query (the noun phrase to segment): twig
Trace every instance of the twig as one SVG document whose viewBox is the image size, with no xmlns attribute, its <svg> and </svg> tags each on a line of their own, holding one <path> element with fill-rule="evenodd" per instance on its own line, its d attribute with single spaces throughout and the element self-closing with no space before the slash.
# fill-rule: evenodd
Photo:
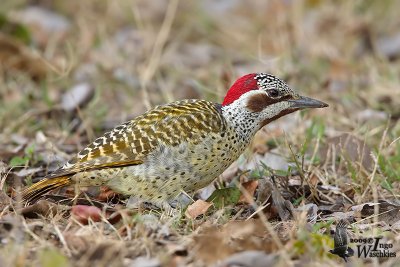
<svg viewBox="0 0 400 267">
<path fill-rule="evenodd" d="M 71 256 L 72 254 L 64 237 L 56 223 L 53 224 L 53 225 L 56 233 L 59 238 L 59 239 L 66 251 L 68 256 Z"/>
<path fill-rule="evenodd" d="M 381 141 L 379 145 L 378 153 L 375 161 L 374 168 L 371 174 L 370 173 L 370 178 L 368 186 L 365 189 L 360 199 L 363 199 L 365 196 L 368 190 L 368 188 L 370 188 L 374 180 L 376 172 L 377 172 L 379 161 L 379 159 L 381 155 L 381 151 L 383 147 L 384 141 L 385 141 L 389 126 L 389 120 L 383 133 Z"/>
<path fill-rule="evenodd" d="M 290 261 L 290 257 L 284 252 L 284 248 L 283 244 L 279 238 L 273 227 L 266 217 L 264 213 L 259 211 L 260 208 L 263 209 L 267 206 L 261 207 L 258 206 L 251 195 L 242 187 L 238 181 L 236 185 L 237 185 L 241 192 L 247 199 L 251 200 L 251 205 L 256 208 L 256 212 L 258 213 L 260 220 L 263 224 L 268 232 L 270 234 L 273 241 L 278 248 L 282 253 L 282 257 L 285 261 L 287 263 L 291 262 Z"/>
<path fill-rule="evenodd" d="M 163 50 L 169 35 L 175 16 L 179 1 L 180 0 L 170 0 L 163 23 L 160 30 L 158 34 L 147 66 L 141 76 L 141 86 L 143 97 L 144 103 L 147 109 L 151 109 L 151 105 L 147 88 L 148 83 L 154 76 L 160 63 L 161 58 Z"/>
</svg>

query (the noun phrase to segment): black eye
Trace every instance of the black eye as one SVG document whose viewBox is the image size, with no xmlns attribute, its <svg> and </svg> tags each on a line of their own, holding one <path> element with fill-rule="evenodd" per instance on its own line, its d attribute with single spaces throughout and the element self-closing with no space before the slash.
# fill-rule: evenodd
<svg viewBox="0 0 400 267">
<path fill-rule="evenodd" d="M 279 91 L 276 89 L 269 89 L 271 90 L 267 90 L 268 97 L 269 96 L 273 98 L 275 98 L 279 97 Z"/>
</svg>

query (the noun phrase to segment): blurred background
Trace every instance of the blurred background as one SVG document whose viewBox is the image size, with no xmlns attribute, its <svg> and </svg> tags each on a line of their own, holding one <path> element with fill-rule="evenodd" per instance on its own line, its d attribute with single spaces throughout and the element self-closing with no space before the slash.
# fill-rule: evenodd
<svg viewBox="0 0 400 267">
<path fill-rule="evenodd" d="M 44 126 L 65 127 L 63 119 L 50 122 L 25 113 L 61 106 L 66 110 L 77 109 L 62 96 L 79 85 L 85 105 L 79 116 L 85 120 L 88 128 L 110 127 L 144 111 L 151 106 L 183 98 L 203 98 L 220 102 L 230 85 L 238 76 L 251 72 L 271 72 L 283 78 L 300 91 L 333 103 L 328 113 L 344 112 L 353 117 L 345 127 L 349 130 L 356 125 L 354 120 L 380 119 L 391 113 L 393 119 L 400 114 L 398 82 L 399 78 L 400 32 L 399 2 L 395 1 L 344 1 L 310 0 L 295 1 L 283 0 L 259 1 L 187 1 L 139 0 L 99 1 L 3 0 L 0 10 L 0 37 L 1 87 L 0 124 L 2 129 L 24 131 L 16 119 L 24 115 L 28 117 L 24 122 L 39 128 Z"/>
<path fill-rule="evenodd" d="M 4 160 L 11 160 L 19 144 L 21 153 L 31 138 L 39 133 L 48 138 L 62 151 L 69 153 L 80 149 L 96 136 L 122 122 L 142 113 L 151 107 L 178 99 L 201 98 L 219 102 L 233 81 L 241 75 L 252 72 L 269 72 L 279 76 L 301 92 L 330 103 L 329 109 L 315 111 L 322 120 L 328 136 L 340 132 L 352 132 L 369 142 L 371 146 L 377 147 L 387 124 L 390 128 L 391 141 L 399 135 L 400 97 L 399 78 L 400 32 L 399 1 L 333 1 L 323 0 L 217 1 L 139 0 L 99 1 L 3 0 L 0 9 L 0 129 L 2 133 L 0 152 Z M 293 135 L 303 133 L 307 122 L 296 113 L 280 121 L 277 127 Z"/>
<path fill-rule="evenodd" d="M 400 34 L 400 1 L 347 0 L 271 0 L 267 1 L 211 0 L 200 1 L 190 0 L 116 0 L 112 1 L 98 0 L 1 0 L 0 12 L 0 189 L 11 194 L 14 181 L 21 179 L 24 184 L 29 184 L 57 168 L 96 137 L 119 124 L 144 112 L 151 107 L 180 99 L 198 98 L 221 102 L 230 85 L 240 76 L 252 72 L 268 72 L 279 76 L 303 94 L 329 103 L 329 108 L 295 113 L 272 123 L 257 134 L 251 150 L 222 175 L 227 182 L 239 177 L 241 170 L 252 170 L 246 179 L 270 177 L 256 171 L 261 162 L 281 175 L 278 180 L 284 182 L 279 191 L 297 207 L 300 203 L 318 204 L 318 213 L 346 212 L 350 206 L 385 198 L 398 199 L 400 172 Z M 294 255 L 313 254 L 308 260 L 325 256 L 333 245 L 331 237 L 311 234 L 300 236 L 299 251 L 286 250 Z M 399 231 L 399 216 L 390 218 L 379 218 L 390 231 Z M 315 187 L 315 191 L 302 194 L 299 185 L 303 185 L 302 168 L 305 172 L 308 189 Z M 135 246 L 128 254 L 134 259 L 137 251 Z M 148 243 L 148 237 L 137 227 L 139 234 Z M 368 205 L 368 216 L 378 211 Z M 48 235 L 56 235 L 58 228 L 51 228 Z M 70 222 L 61 220 L 62 230 Z M 392 234 L 392 240 L 399 241 L 398 234 Z M 3 258 L 7 258 L 10 253 L 3 249 Z M 216 251 L 205 251 L 204 255 L 213 255 Z M 0 200 L 0 206 L 4 208 L 6 201 Z M 113 236 L 116 241 L 121 239 L 119 234 Z M 265 215 L 273 217 L 268 210 Z M 153 246 L 160 250 L 159 243 Z"/>
</svg>

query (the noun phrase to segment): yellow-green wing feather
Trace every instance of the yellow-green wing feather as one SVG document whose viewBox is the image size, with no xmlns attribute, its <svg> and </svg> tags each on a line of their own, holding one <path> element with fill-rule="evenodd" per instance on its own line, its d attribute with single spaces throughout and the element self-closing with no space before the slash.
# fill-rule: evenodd
<svg viewBox="0 0 400 267">
<path fill-rule="evenodd" d="M 68 175 L 72 175 L 84 171 L 96 170 L 105 168 L 122 167 L 141 164 L 146 157 L 150 152 L 161 144 L 175 146 L 184 141 L 198 142 L 206 135 L 211 132 L 217 132 L 226 127 L 225 123 L 218 109 L 217 104 L 202 100 L 182 100 L 166 105 L 157 107 L 136 118 L 117 127 L 98 138 L 84 149 L 78 153 L 77 157 L 55 172 L 47 176 L 47 178 L 53 178 Z"/>
</svg>

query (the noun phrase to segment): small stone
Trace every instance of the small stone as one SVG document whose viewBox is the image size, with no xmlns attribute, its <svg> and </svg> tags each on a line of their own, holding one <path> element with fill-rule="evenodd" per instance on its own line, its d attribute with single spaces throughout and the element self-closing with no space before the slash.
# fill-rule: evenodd
<svg viewBox="0 0 400 267">
<path fill-rule="evenodd" d="M 91 100 L 94 95 L 94 89 L 90 84 L 86 83 L 82 83 L 77 85 L 76 85 L 65 93 L 62 97 L 61 101 L 61 105 L 62 109 L 68 112 L 70 112 L 76 110 L 77 108 L 81 108 Z"/>
</svg>

